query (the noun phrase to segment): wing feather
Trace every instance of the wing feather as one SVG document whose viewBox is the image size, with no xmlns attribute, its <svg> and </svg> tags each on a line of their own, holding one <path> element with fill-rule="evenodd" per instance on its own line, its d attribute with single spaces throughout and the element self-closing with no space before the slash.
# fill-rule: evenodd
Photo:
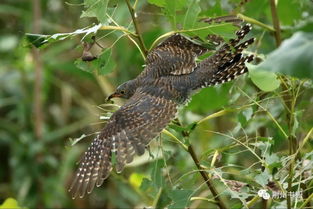
<svg viewBox="0 0 313 209">
<path fill-rule="evenodd" d="M 180 34 L 174 34 L 161 43 L 148 54 L 146 61 L 146 66 L 144 74 L 148 74 L 158 77 L 166 75 L 182 75 L 192 73 L 197 65 L 195 61 L 196 57 L 200 56 L 208 51 L 208 49 L 195 41 L 188 38 Z"/>
<path fill-rule="evenodd" d="M 116 154 L 116 163 L 115 168 L 118 173 L 122 171 L 127 163 L 130 163 L 133 159 L 135 153 L 141 155 L 145 152 L 145 148 L 148 143 L 162 131 L 162 130 L 175 116 L 177 109 L 177 102 L 160 97 L 156 97 L 138 90 L 129 101 L 117 111 L 113 114 L 107 124 L 98 136 L 94 140 L 84 155 L 78 169 L 77 173 L 69 190 L 72 192 L 72 197 L 83 197 L 87 191 L 89 193 L 93 190 L 94 186 L 100 186 L 109 175 L 112 169 L 111 157 L 113 152 Z"/>
</svg>

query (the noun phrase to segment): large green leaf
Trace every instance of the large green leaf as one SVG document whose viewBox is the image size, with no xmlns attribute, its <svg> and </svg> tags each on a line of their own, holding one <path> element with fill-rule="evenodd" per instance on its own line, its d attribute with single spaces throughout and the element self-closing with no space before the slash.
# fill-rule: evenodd
<svg viewBox="0 0 313 209">
<path fill-rule="evenodd" d="M 169 206 L 170 209 L 179 208 L 186 208 L 188 202 L 190 197 L 193 192 L 193 190 L 173 190 L 169 193 L 169 197 L 172 199 L 173 203 Z"/>
<path fill-rule="evenodd" d="M 197 20 L 197 18 L 201 10 L 201 9 L 198 2 L 200 1 L 198 0 L 193 0 L 191 4 L 189 6 L 185 15 L 184 19 L 183 28 L 186 29 L 193 28 Z"/>
<path fill-rule="evenodd" d="M 217 108 L 223 107 L 223 106 L 228 104 L 229 100 L 229 93 L 228 93 L 231 86 L 231 85 L 232 84 L 228 83 L 218 87 L 211 87 L 203 89 L 198 93 L 193 96 L 192 99 L 186 108 L 194 112 L 201 113 L 206 113 L 210 110 Z M 214 98 L 216 99 L 211 99 Z"/>
<path fill-rule="evenodd" d="M 295 21 L 301 18 L 301 11 L 299 8 L 299 2 L 294 0 L 288 1 L 280 0 L 279 2 L 278 0 L 277 8 L 280 22 L 284 25 L 291 25 L 295 23 Z"/>
<path fill-rule="evenodd" d="M 313 33 L 301 32 L 297 32 L 290 38 L 284 41 L 278 49 L 269 54 L 266 60 L 257 66 L 256 66 L 255 70 L 265 70 L 273 72 L 277 72 L 288 75 L 293 76 L 300 78 L 308 78 L 313 79 Z"/>
<path fill-rule="evenodd" d="M 263 91 L 267 92 L 269 91 L 273 91 L 278 88 L 280 84 L 279 80 L 277 80 L 277 77 L 275 73 L 273 72 L 268 72 L 261 68 L 257 68 L 257 66 L 247 63 L 246 64 L 247 68 L 248 66 L 249 72 L 249 76 L 254 84 L 260 89 Z"/>
<path fill-rule="evenodd" d="M 96 17 L 99 21 L 100 23 L 105 24 L 107 23 L 107 17 L 106 15 L 108 3 L 109 0 L 84 0 L 84 5 L 86 9 L 87 10 L 83 11 L 81 17 Z"/>
<path fill-rule="evenodd" d="M 12 208 L 11 209 L 17 208 L 21 208 L 18 203 L 17 200 L 16 200 L 12 198 L 7 198 L 0 206 L 1 209 L 3 208 L 4 209 Z"/>
<path fill-rule="evenodd" d="M 187 0 L 174 0 L 176 1 L 168 0 L 148 0 L 149 3 L 157 6 L 163 8 L 163 10 L 162 10 L 164 14 L 169 20 L 174 28 L 176 28 L 177 15 L 176 12 L 181 10 L 187 6 Z"/>
</svg>

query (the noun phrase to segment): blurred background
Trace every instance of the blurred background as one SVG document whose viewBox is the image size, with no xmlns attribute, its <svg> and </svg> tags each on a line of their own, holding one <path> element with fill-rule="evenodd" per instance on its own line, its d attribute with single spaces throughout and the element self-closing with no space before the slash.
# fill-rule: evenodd
<svg viewBox="0 0 313 209">
<path fill-rule="evenodd" d="M 80 59 L 83 50 L 81 42 L 82 36 L 78 36 L 43 47 L 39 50 L 32 47 L 24 38 L 25 33 L 50 34 L 71 32 L 98 22 L 96 18 L 80 18 L 84 5 L 82 0 L 31 0 L 2 0 L 0 6 L 0 182 L 0 204 L 9 197 L 14 198 L 19 206 L 30 208 L 132 208 L 152 205 L 161 185 L 169 184 L 172 189 L 186 188 L 194 195 L 205 197 L 209 195 L 199 174 L 192 173 L 196 168 L 189 155 L 166 136 L 162 135 L 161 140 L 153 140 L 150 152 L 139 158 L 120 175 L 114 174 L 90 195 L 82 199 L 73 200 L 67 190 L 81 155 L 96 133 L 105 123 L 99 117 L 107 114 L 106 107 L 101 106 L 109 94 L 121 83 L 137 76 L 143 68 L 144 61 L 140 53 L 133 43 L 119 32 L 104 31 L 97 33 L 96 39 L 104 47 L 112 47 L 112 70 L 103 75 L 95 70 L 82 70 L 75 61 Z M 232 136 L 249 143 L 255 142 L 256 135 L 263 136 L 262 145 L 250 144 L 258 155 L 264 152 L 276 153 L 274 158 L 272 154 L 267 155 L 276 163 L 281 162 L 281 154 L 288 154 L 288 144 L 277 127 L 257 105 L 252 105 L 247 109 L 232 112 L 203 123 L 193 131 L 188 140 L 194 145 L 202 164 L 209 167 L 215 150 L 221 150 L 216 167 L 228 169 L 222 177 L 251 181 L 264 171 L 258 164 L 254 171 L 242 171 L 258 160 L 253 157 L 253 153 L 235 144 Z M 246 74 L 235 81 L 218 87 L 205 89 L 195 95 L 187 107 L 183 108 L 179 115 L 182 125 L 186 126 L 224 108 L 236 108 L 252 103 L 251 98 L 259 101 L 281 124 L 284 129 L 289 126 L 285 122 L 287 112 L 281 98 L 286 89 L 280 87 L 274 91 L 265 93 L 259 90 Z M 198 2 L 201 9 L 200 16 L 205 17 L 223 15 L 233 12 L 239 12 L 272 26 L 269 3 L 265 1 L 238 1 L 234 0 L 210 1 L 203 1 Z M 312 31 L 312 1 L 279 1 L 278 12 L 284 32 L 281 38 L 286 39 L 297 31 Z M 157 37 L 172 30 L 172 26 L 164 15 L 162 9 L 151 2 L 139 1 L 137 7 L 138 20 L 146 46 L 150 46 Z M 299 119 L 297 136 L 304 136 L 313 124 L 312 97 L 312 83 L 301 87 L 301 99 L 297 100 Z M 250 35 L 257 38 L 257 43 L 248 50 L 261 55 L 269 53 L 277 47 L 272 33 L 256 25 Z M 109 3 L 114 10 L 112 18 L 125 27 L 131 26 L 131 17 L 124 1 L 114 0 Z M 209 203 L 197 200 L 187 203 L 191 208 L 206 207 Z M 235 203 L 240 202 L 254 193 L 249 189 L 245 196 L 230 198 Z M 91 52 L 96 55 L 100 54 L 102 48 L 95 46 Z M 182 135 L 172 126 L 169 130 L 181 139 Z M 313 144 L 309 144 L 303 151 L 311 153 Z M 168 199 L 162 198 L 166 203 L 175 198 L 168 194 Z M 75 146 L 71 146 L 75 138 L 81 139 Z M 123 104 L 124 100 L 115 100 L 117 105 Z M 271 178 L 262 178 L 267 184 Z M 183 8 L 180 13 L 184 14 L 187 8 Z M 224 190 L 222 185 L 218 185 L 219 190 Z M 312 159 L 311 154 L 305 159 Z M 270 149 L 265 151 L 263 145 Z M 281 169 L 283 165 L 275 169 Z"/>
</svg>

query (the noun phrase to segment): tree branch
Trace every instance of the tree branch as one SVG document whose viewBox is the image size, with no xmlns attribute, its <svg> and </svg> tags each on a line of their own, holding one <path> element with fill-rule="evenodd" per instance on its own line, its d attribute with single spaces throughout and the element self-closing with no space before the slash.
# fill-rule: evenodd
<svg viewBox="0 0 313 209">
<path fill-rule="evenodd" d="M 220 209 L 225 209 L 227 208 L 223 201 L 222 200 L 218 195 L 218 193 L 211 181 L 209 177 L 205 171 L 203 170 L 197 157 L 191 144 L 190 146 L 189 144 L 188 148 L 188 152 L 191 156 L 198 169 L 199 172 L 210 190 L 212 194 L 213 195 L 217 205 L 218 205 Z"/>
<path fill-rule="evenodd" d="M 34 92 L 34 128 L 37 139 L 40 139 L 42 136 L 43 114 L 42 111 L 42 99 L 41 94 L 42 96 L 42 66 L 39 49 L 33 48 L 32 50 L 32 54 L 34 62 L 35 67 Z M 41 12 L 40 5 L 40 1 L 36 0 L 33 0 L 33 32 L 38 34 L 41 31 L 40 26 Z"/>
<path fill-rule="evenodd" d="M 142 37 L 138 26 L 137 18 L 136 18 L 134 9 L 131 5 L 129 1 L 130 0 L 125 0 L 127 4 L 129 11 L 131 15 L 132 19 L 135 29 L 136 33 L 139 43 L 139 45 L 145 56 L 146 56 L 148 52 L 146 48 Z"/>
<path fill-rule="evenodd" d="M 277 47 L 280 46 L 282 39 L 281 41 L 281 36 L 280 32 L 281 32 L 280 28 L 280 24 L 279 19 L 277 13 L 275 2 L 275 0 L 269 0 L 270 5 L 271 9 L 272 18 L 273 24 L 275 31 L 274 33 Z"/>
</svg>

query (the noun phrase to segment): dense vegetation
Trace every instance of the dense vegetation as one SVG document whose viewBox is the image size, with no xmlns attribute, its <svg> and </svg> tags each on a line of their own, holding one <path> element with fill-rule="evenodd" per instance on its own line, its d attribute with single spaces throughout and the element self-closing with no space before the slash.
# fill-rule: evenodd
<svg viewBox="0 0 313 209">
<path fill-rule="evenodd" d="M 76 207 L 83 208 L 129 208 L 149 206 L 160 208 L 243 208 L 304 208 L 313 206 L 313 182 L 312 178 L 313 160 L 312 142 L 313 122 L 313 84 L 313 1 L 257 0 L 179 0 L 175 1 L 157 0 L 140 1 L 120 0 L 46 0 L 18 1 L 3 0 L 0 6 L 0 152 L 1 158 L 0 171 L 0 204 L 5 201 L 3 208 L 14 206 L 52 208 Z M 190 103 L 181 110 L 177 120 L 170 124 L 157 139 L 152 141 L 149 152 L 138 158 L 119 175 L 113 173 L 103 185 L 85 198 L 72 200 L 67 190 L 80 156 L 110 114 L 125 101 L 116 99 L 116 105 L 106 104 L 105 99 L 120 83 L 133 78 L 141 72 L 146 53 L 161 39 L 175 32 L 180 32 L 190 36 L 198 36 L 205 41 L 208 33 L 222 36 L 226 41 L 233 37 L 236 27 L 226 23 L 208 25 L 198 21 L 202 18 L 212 17 L 233 14 L 252 24 L 253 29 L 249 36 L 257 39 L 256 43 L 245 52 L 257 56 L 255 64 L 249 66 L 249 73 L 230 83 L 205 89 L 194 95 Z M 90 62 L 81 61 L 84 57 L 99 57 Z M 95 38 L 97 43 L 89 51 L 88 47 Z"/>
</svg>

